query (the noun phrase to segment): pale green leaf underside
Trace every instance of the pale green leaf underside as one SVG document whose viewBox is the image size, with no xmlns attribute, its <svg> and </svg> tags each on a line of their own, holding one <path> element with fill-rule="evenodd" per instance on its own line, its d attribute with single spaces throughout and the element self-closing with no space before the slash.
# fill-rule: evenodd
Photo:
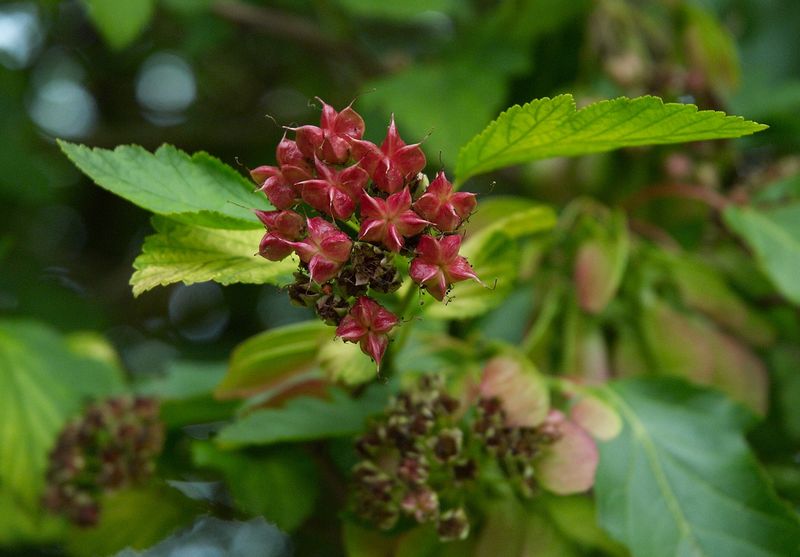
<svg viewBox="0 0 800 557">
<path fill-rule="evenodd" d="M 63 424 L 80 409 L 85 397 L 96 396 L 121 390 L 121 376 L 118 370 L 97 360 L 80 357 L 71 352 L 62 338 L 56 332 L 36 322 L 19 320 L 0 320 L 0 491 L 8 494 L 27 510 L 38 512 L 48 454 Z"/>
<path fill-rule="evenodd" d="M 793 512 L 778 499 L 746 443 L 742 431 L 746 421 L 741 409 L 722 396 L 678 381 L 638 379 L 621 382 L 603 389 L 607 400 L 620 412 L 625 424 L 622 433 L 612 441 L 602 444 L 596 486 L 601 525 L 615 538 L 622 542 L 638 557 L 724 556 L 729 557 L 800 555 L 800 524 Z"/>
<path fill-rule="evenodd" d="M 257 229 L 263 227 L 249 208 L 270 209 L 265 197 L 254 193 L 255 186 L 232 168 L 206 153 L 200 152 L 191 156 L 170 145 L 163 145 L 154 154 L 136 145 L 124 145 L 108 150 L 59 141 L 60 147 L 72 162 L 98 185 L 149 211 L 191 224 L 230 229 Z"/>
<path fill-rule="evenodd" d="M 163 286 L 178 282 L 186 284 L 208 281 L 214 281 L 224 285 L 235 283 L 247 283 L 256 284 L 289 282 L 298 262 L 292 257 L 279 262 L 269 261 L 256 255 L 263 230 L 229 230 L 188 225 L 161 217 L 154 217 L 152 222 L 157 233 L 146 238 L 141 253 L 134 262 L 135 271 L 130 280 L 135 296 L 159 285 Z"/>
<path fill-rule="evenodd" d="M 754 208 L 730 206 L 725 211 L 723 216 L 726 223 L 733 231 L 741 237 L 754 253 L 760 266 L 780 292 L 789 300 L 800 305 L 800 202 L 768 210 L 759 210 Z"/>
<path fill-rule="evenodd" d="M 313 365 L 320 347 L 325 338 L 333 336 L 333 329 L 319 320 L 310 320 L 268 330 L 249 338 L 238 345 L 231 355 L 227 373 L 215 391 L 218 397 L 236 396 L 264 390 L 274 386 L 290 376 L 308 369 Z"/>
<path fill-rule="evenodd" d="M 567 94 L 549 98 L 536 99 L 522 106 L 516 105 L 504 112 L 483 131 L 462 148 L 457 161 L 456 175 L 460 183 L 472 176 L 512 165 L 555 156 L 576 156 L 602 152 L 624 147 L 676 143 L 703 140 L 740 137 L 765 129 L 765 125 L 715 111 L 699 111 L 695 105 L 667 103 L 656 97 L 620 98 L 598 102 L 577 111 L 573 96 Z"/>
</svg>

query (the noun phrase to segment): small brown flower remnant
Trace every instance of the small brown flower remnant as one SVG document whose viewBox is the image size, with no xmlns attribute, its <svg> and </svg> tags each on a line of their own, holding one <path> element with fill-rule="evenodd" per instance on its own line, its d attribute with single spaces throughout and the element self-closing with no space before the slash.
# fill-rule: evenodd
<svg viewBox="0 0 800 557">
<path fill-rule="evenodd" d="M 98 522 L 100 510 L 99 500 L 102 493 L 141 484 L 151 476 L 154 470 L 155 459 L 162 450 L 164 439 L 163 423 L 159 419 L 159 406 L 155 399 L 149 398 L 116 397 L 93 404 L 79 417 L 68 423 L 62 431 L 49 458 L 44 504 L 51 512 L 62 514 L 79 526 L 91 526 Z"/>
<path fill-rule="evenodd" d="M 470 501 L 479 501 L 486 491 L 496 491 L 498 479 L 502 477 L 520 497 L 530 498 L 545 490 L 557 494 L 579 493 L 591 488 L 597 463 L 597 447 L 588 433 L 561 412 L 546 406 L 531 413 L 542 418 L 530 419 L 512 413 L 520 407 L 513 398 L 518 395 L 525 401 L 541 399 L 523 384 L 531 377 L 512 368 L 507 358 L 496 358 L 488 363 L 483 375 L 484 391 L 458 399 L 449 394 L 441 376 L 424 375 L 415 388 L 400 392 L 390 403 L 385 412 L 356 442 L 356 449 L 362 460 L 352 469 L 351 510 L 357 517 L 381 530 L 404 529 L 416 523 L 433 523 L 441 541 L 463 540 L 470 534 Z M 511 367 L 500 381 L 522 387 L 518 393 L 504 388 L 492 395 L 498 384 L 498 367 Z"/>
</svg>

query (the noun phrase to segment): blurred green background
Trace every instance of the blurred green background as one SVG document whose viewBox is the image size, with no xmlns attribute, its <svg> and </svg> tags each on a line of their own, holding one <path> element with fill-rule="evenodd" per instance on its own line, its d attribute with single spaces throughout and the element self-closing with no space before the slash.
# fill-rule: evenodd
<svg viewBox="0 0 800 557">
<path fill-rule="evenodd" d="M 199 284 L 155 289 L 134 299 L 128 284 L 134 259 L 151 230 L 148 213 L 92 184 L 60 154 L 55 138 L 108 148 L 121 144 L 139 144 L 151 150 L 166 142 L 189 152 L 205 150 L 241 171 L 274 161 L 274 148 L 287 126 L 317 123 L 320 97 L 339 109 L 352 101 L 366 120 L 369 140 L 379 141 L 393 112 L 404 140 L 422 141 L 431 169 L 453 169 L 459 148 L 509 105 L 564 92 L 573 93 L 581 105 L 597 99 L 648 94 L 740 115 L 771 125 L 767 131 L 735 143 L 746 154 L 732 165 L 730 150 L 700 145 L 687 153 L 697 161 L 694 179 L 715 188 L 738 183 L 757 169 L 769 179 L 799 172 L 800 127 L 800 3 L 796 0 L 406 0 L 398 3 L 369 0 L 72 0 L 1 3 L 0 13 L 0 315 L 35 318 L 65 333 L 94 330 L 109 339 L 132 375 L 158 373 L 176 359 L 223 361 L 238 342 L 264 329 L 308 318 L 310 314 L 290 305 L 284 293 L 271 286 Z M 516 193 L 561 207 L 583 193 L 614 206 L 644 185 L 681 170 L 686 158 L 669 158 L 669 147 L 645 158 L 635 150 L 571 160 L 547 161 L 472 179 L 465 188 L 482 194 Z M 648 208 L 647 220 L 665 228 L 684 248 L 700 247 L 708 214 L 663 203 Z M 774 441 L 767 438 L 759 449 L 768 454 Z M 789 483 L 800 493 L 795 470 Z"/>
<path fill-rule="evenodd" d="M 792 152 L 800 141 L 800 4 L 792 0 L 618 1 L 521 0 L 508 2 L 443 0 L 388 3 L 358 0 L 246 2 L 226 0 L 90 0 L 54 2 L 11 2 L 0 5 L 0 233 L 0 313 L 35 317 L 66 331 L 92 328 L 109 336 L 131 371 L 154 371 L 176 355 L 222 358 L 233 344 L 256 330 L 304 317 L 272 287 L 200 285 L 159 289 L 134 300 L 127 285 L 133 259 L 150 227 L 145 212 L 96 187 L 69 165 L 53 141 L 58 137 L 104 147 L 133 142 L 152 149 L 166 141 L 188 151 L 204 150 L 241 169 L 272 162 L 282 126 L 316 121 L 315 95 L 340 108 L 354 99 L 376 141 L 391 112 L 397 113 L 401 132 L 410 140 L 422 140 L 432 166 L 452 167 L 459 147 L 508 105 L 565 91 L 587 99 L 653 93 L 671 100 L 694 100 L 702 108 L 721 108 L 770 124 L 771 130 L 754 138 L 766 158 L 777 149 Z M 514 172 L 495 183 L 487 179 L 470 185 L 474 191 L 527 191 L 551 201 L 575 195 L 576 191 L 554 191 L 533 172 Z M 591 188 L 593 179 L 575 187 Z"/>
</svg>

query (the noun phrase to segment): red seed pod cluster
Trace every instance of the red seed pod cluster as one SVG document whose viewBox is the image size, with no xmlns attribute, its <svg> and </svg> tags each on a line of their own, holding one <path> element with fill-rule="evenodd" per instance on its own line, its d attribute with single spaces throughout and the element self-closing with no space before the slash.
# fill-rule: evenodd
<svg viewBox="0 0 800 557">
<path fill-rule="evenodd" d="M 64 515 L 79 526 L 91 526 L 97 522 L 100 510 L 99 501 L 101 493 L 143 483 L 153 474 L 156 456 L 162 451 L 164 439 L 163 423 L 159 419 L 159 406 L 156 399 L 119 397 L 96 403 L 88 407 L 84 414 L 66 425 L 49 457 L 44 505 L 52 512 Z"/>
<path fill-rule="evenodd" d="M 457 230 L 476 208 L 475 194 L 455 191 L 442 171 L 430 182 L 422 173 L 427 162 L 419 144 L 406 144 L 401 138 L 392 119 L 380 146 L 363 139 L 365 127 L 362 117 L 350 106 L 338 112 L 324 101 L 320 126 L 309 125 L 293 128 L 295 139 L 283 138 L 276 149 L 277 166 L 260 166 L 250 173 L 276 210 L 255 212 L 266 228 L 258 253 L 274 262 L 296 253 L 302 264 L 289 291 L 292 301 L 314 308 L 323 320 L 337 326 L 337 335 L 346 341 L 358 343 L 379 365 L 388 344 L 388 335 L 400 319 L 370 297 L 371 292 L 389 293 L 400 287 L 399 255 L 411 258 L 409 276 L 441 302 L 453 283 L 477 277 L 467 260 L 458 254 L 462 239 Z"/>
</svg>

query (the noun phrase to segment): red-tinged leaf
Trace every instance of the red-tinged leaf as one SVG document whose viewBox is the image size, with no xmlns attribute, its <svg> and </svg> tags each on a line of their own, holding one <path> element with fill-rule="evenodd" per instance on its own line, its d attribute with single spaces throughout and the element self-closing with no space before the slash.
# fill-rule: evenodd
<svg viewBox="0 0 800 557">
<path fill-rule="evenodd" d="M 684 377 L 698 384 L 714 386 L 761 414 L 765 412 L 767 403 L 768 379 L 763 364 L 753 352 L 737 339 L 721 332 L 712 324 L 697 317 L 682 313 L 661 301 L 650 301 L 648 306 L 643 329 L 658 372 Z"/>
<path fill-rule="evenodd" d="M 543 488 L 557 494 L 564 495 L 582 492 L 591 488 L 594 483 L 595 473 L 599 459 L 599 454 L 597 446 L 591 436 L 582 428 L 557 411 L 552 411 L 546 421 L 556 424 L 561 436 L 551 445 L 545 448 L 535 464 L 536 476 Z"/>
<path fill-rule="evenodd" d="M 546 418 L 549 407 L 549 392 L 544 379 L 534 367 L 532 363 L 523 357 L 513 354 L 509 354 L 492 358 L 485 366 L 479 389 L 480 395 L 486 398 L 498 397 L 506 414 L 508 425 L 515 426 L 533 427 L 538 425 Z"/>
<path fill-rule="evenodd" d="M 769 381 L 767 371 L 764 364 L 757 355 L 744 344 L 733 337 L 719 332 L 707 336 L 708 341 L 713 344 L 714 366 L 714 371 L 712 383 L 733 398 L 743 403 L 760 415 L 766 415 L 768 403 Z"/>
<path fill-rule="evenodd" d="M 331 331 L 324 323 L 317 321 L 309 321 L 266 331 L 243 342 L 234 349 L 226 375 L 215 391 L 216 397 L 224 399 L 229 398 L 244 397 L 276 387 L 309 370 L 315 363 L 318 350 L 322 342 L 331 335 Z"/>
<path fill-rule="evenodd" d="M 580 398 L 570 409 L 570 419 L 587 431 L 595 438 L 604 441 L 611 440 L 620 433 L 622 426 L 621 418 L 614 408 L 599 398 L 591 395 L 587 395 Z"/>
</svg>

